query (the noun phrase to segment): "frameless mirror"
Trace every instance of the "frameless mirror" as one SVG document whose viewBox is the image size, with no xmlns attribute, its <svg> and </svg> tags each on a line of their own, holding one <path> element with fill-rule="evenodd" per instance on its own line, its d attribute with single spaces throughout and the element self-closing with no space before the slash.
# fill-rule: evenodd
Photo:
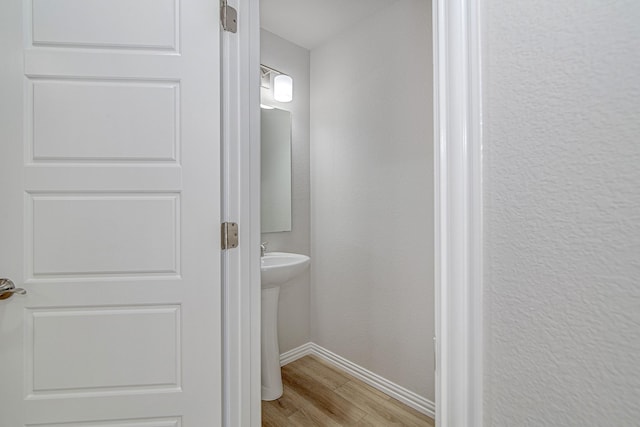
<svg viewBox="0 0 640 427">
<path fill-rule="evenodd" d="M 268 109 L 261 108 L 261 233 L 291 231 L 291 112 L 275 108 Z"/>
</svg>

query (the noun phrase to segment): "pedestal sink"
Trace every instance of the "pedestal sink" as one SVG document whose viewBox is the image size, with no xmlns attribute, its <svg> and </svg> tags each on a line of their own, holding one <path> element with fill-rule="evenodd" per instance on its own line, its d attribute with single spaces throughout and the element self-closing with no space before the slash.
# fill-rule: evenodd
<svg viewBox="0 0 640 427">
<path fill-rule="evenodd" d="M 276 400 L 282 395 L 283 391 L 280 367 L 280 355 L 278 341 L 277 321 L 278 315 L 278 302 L 280 287 L 307 269 L 311 259 L 305 255 L 281 252 L 268 252 L 261 258 L 262 306 L 262 314 L 261 319 L 262 323 L 261 332 L 262 343 L 261 350 L 262 390 L 262 400 Z"/>
</svg>

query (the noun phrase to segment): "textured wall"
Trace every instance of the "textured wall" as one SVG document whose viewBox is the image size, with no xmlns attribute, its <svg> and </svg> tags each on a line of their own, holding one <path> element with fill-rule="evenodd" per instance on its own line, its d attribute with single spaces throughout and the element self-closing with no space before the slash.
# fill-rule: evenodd
<svg viewBox="0 0 640 427">
<path fill-rule="evenodd" d="M 640 426 L 640 24 L 640 3 L 636 1 L 569 1 L 533 0 L 525 2 L 484 1 L 486 85 L 485 89 L 485 279 L 487 306 L 486 426 Z"/>
<path fill-rule="evenodd" d="M 269 241 L 268 250 L 292 252 L 310 255 L 310 178 L 309 174 L 310 126 L 310 94 L 309 78 L 310 56 L 309 51 L 269 32 L 262 30 L 261 35 L 261 63 L 292 76 L 294 83 L 292 103 L 279 103 L 273 100 L 270 94 L 263 89 L 262 96 L 267 103 L 291 112 L 292 122 L 292 228 L 290 232 L 262 233 L 262 241 Z M 309 320 L 309 296 L 310 274 L 309 270 L 285 286 L 281 287 L 278 319 L 280 351 L 285 352 L 308 342 L 310 338 Z"/>
<path fill-rule="evenodd" d="M 311 315 L 312 341 L 429 399 L 434 400 L 433 351 L 433 153 L 431 29 L 430 2 L 422 0 L 399 0 L 362 21 L 311 52 L 312 110 L 312 310 Z"/>
</svg>

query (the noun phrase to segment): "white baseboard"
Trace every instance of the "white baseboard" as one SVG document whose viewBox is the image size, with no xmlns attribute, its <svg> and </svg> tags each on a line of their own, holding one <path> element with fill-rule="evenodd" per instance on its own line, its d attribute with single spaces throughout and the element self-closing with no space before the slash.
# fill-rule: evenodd
<svg viewBox="0 0 640 427">
<path fill-rule="evenodd" d="M 435 403 L 366 369 L 312 342 L 309 342 L 280 355 L 280 364 L 283 366 L 307 355 L 314 355 L 324 360 L 386 394 L 430 417 L 435 418 Z"/>
<path fill-rule="evenodd" d="M 298 347 L 281 354 L 280 357 L 280 365 L 283 366 L 294 361 L 299 359 L 307 355 L 312 354 L 312 346 L 315 344 L 308 342 Z"/>
</svg>

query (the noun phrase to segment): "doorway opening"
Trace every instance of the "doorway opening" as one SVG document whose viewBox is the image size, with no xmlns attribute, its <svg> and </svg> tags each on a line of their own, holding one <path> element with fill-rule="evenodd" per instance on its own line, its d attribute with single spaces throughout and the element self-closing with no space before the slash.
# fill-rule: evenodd
<svg viewBox="0 0 640 427">
<path fill-rule="evenodd" d="M 417 0 L 353 2 L 339 17 L 329 2 L 305 2 L 304 6 L 293 6 L 288 2 L 272 0 L 261 3 L 260 62 L 263 67 L 289 77 L 293 84 L 292 100 L 278 101 L 275 78 L 262 79 L 261 98 L 263 117 L 270 117 L 274 111 L 287 111 L 285 152 L 277 155 L 267 137 L 273 134 L 271 128 L 262 128 L 262 242 L 268 242 L 266 250 L 310 255 L 310 268 L 280 287 L 277 330 L 284 381 L 284 396 L 305 394 L 294 383 L 314 390 L 339 391 L 338 383 L 316 384 L 310 370 L 314 363 L 326 363 L 419 413 L 433 416 L 435 407 L 434 342 L 434 291 L 433 96 L 431 3 Z M 278 222 L 289 226 L 284 230 L 272 226 L 274 199 L 279 207 L 290 201 Z M 287 172 L 287 178 L 278 180 L 268 174 L 274 162 Z M 390 411 L 363 398 L 355 412 L 365 405 Z M 271 409 L 282 407 L 282 400 L 277 405 L 263 404 L 263 418 Z M 286 194 L 276 196 L 271 187 L 276 181 Z M 308 396 L 302 404 L 324 411 Z M 275 397 L 263 389 L 263 397 L 270 399 Z M 305 375 L 290 373 L 297 366 Z M 343 396 L 335 398 L 346 405 Z M 390 29 L 389 22 L 399 23 Z M 296 412 L 288 416 L 303 416 Z"/>
<path fill-rule="evenodd" d="M 433 30 L 433 57 L 434 193 L 435 354 L 437 358 L 435 380 L 438 426 L 482 425 L 482 370 L 481 225 L 481 136 L 480 21 L 478 3 L 472 0 L 434 0 L 432 6 Z M 228 255 L 229 271 L 233 273 L 228 283 L 228 293 L 225 299 L 230 315 L 226 316 L 225 369 L 226 420 L 229 425 L 257 426 L 260 419 L 260 250 L 260 162 L 260 19 L 257 3 L 238 0 L 237 6 L 241 24 L 237 37 L 223 36 L 223 52 L 228 60 L 223 69 L 224 120 L 226 131 L 222 141 L 228 155 L 222 157 L 228 168 L 231 184 L 222 189 L 228 196 L 228 216 L 243 220 L 244 230 L 240 235 L 240 251 Z M 364 72 L 355 84 L 344 88 L 344 94 L 371 81 L 375 74 Z M 382 247 L 385 243 L 374 237 L 366 245 L 354 246 L 354 250 L 368 250 L 369 246 Z M 359 231 L 369 217 L 362 215 L 363 222 L 354 224 L 353 231 Z M 300 352 L 313 351 L 313 343 L 299 348 Z M 386 91 L 389 87 L 383 84 L 370 90 Z M 345 102 L 341 92 L 335 102 Z M 391 116 L 399 110 L 389 105 Z M 372 149 L 367 155 L 373 156 L 380 153 Z M 348 118 L 356 120 L 361 117 L 357 114 Z M 296 86 L 294 78 L 293 96 L 295 100 Z M 401 80 L 400 69 L 394 78 Z M 298 357 L 294 351 L 288 356 Z M 310 334 L 315 333 L 311 323 Z M 395 33 L 392 25 L 388 32 Z"/>
</svg>

